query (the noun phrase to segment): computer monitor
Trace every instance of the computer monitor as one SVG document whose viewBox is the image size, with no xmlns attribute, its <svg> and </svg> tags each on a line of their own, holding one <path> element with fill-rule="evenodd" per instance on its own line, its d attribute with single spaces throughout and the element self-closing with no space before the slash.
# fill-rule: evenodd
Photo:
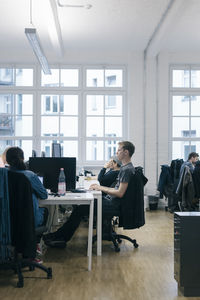
<svg viewBox="0 0 200 300">
<path fill-rule="evenodd" d="M 32 157 L 37 157 L 37 153 L 36 150 L 32 150 Z"/>
<path fill-rule="evenodd" d="M 52 157 L 61 157 L 61 145 L 58 143 L 52 143 Z"/>
<path fill-rule="evenodd" d="M 58 181 L 60 170 L 60 168 L 64 168 L 64 170 L 66 181 L 66 190 L 71 190 L 75 189 L 76 185 L 76 158 L 74 157 L 64 157 L 60 158 L 54 157 L 30 157 L 29 160 L 29 170 L 30 170 L 37 174 L 38 176 L 43 177 L 43 184 L 46 189 L 50 189 L 51 191 L 56 193 L 58 190 Z"/>
</svg>

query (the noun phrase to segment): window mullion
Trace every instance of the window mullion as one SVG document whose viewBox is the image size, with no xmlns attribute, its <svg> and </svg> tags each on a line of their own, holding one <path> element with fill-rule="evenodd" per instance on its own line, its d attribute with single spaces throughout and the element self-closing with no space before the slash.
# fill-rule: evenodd
<svg viewBox="0 0 200 300">
<path fill-rule="evenodd" d="M 105 161 L 105 146 L 106 142 L 105 137 L 106 137 L 105 132 L 105 95 L 104 93 L 103 100 L 104 98 L 103 105 L 103 128 L 104 126 L 103 131 L 103 157 Z M 105 70 L 104 71 L 105 73 Z M 105 79 L 105 76 L 104 77 Z"/>
</svg>

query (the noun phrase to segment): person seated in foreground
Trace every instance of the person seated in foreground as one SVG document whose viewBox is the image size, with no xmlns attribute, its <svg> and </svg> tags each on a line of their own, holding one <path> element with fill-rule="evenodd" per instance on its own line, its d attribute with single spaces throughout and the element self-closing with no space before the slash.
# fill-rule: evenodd
<svg viewBox="0 0 200 300">
<path fill-rule="evenodd" d="M 46 199 L 48 198 L 48 194 L 38 177 L 35 173 L 31 171 L 26 169 L 26 166 L 24 162 L 24 154 L 22 149 L 18 147 L 11 147 L 7 150 L 6 155 L 6 160 L 9 165 L 9 169 L 12 171 L 22 173 L 27 177 L 31 184 L 33 193 L 32 194 L 33 206 L 35 223 L 35 227 L 43 226 L 46 222 L 48 217 L 48 210 L 45 208 L 39 207 L 38 197 L 40 199 Z M 39 248 L 39 243 L 37 246 L 37 253 L 42 252 Z M 41 263 L 43 262 L 38 260 L 37 262 Z"/>
<path fill-rule="evenodd" d="M 136 172 L 131 161 L 131 157 L 135 151 L 135 146 L 131 142 L 127 141 L 118 142 L 117 158 L 122 164 L 119 173 L 117 182 L 114 188 L 100 185 L 96 184 L 92 184 L 90 187 L 91 190 L 95 190 L 103 192 L 108 195 L 102 197 L 102 213 L 103 215 L 110 212 L 118 212 L 120 204 L 120 198 L 123 198 L 128 186 L 131 176 Z M 43 239 L 46 245 L 52 247 L 65 247 L 67 242 L 69 241 L 78 227 L 81 221 L 82 217 L 88 215 L 89 211 L 88 205 L 80 205 L 75 208 L 67 221 L 55 232 L 44 235 Z"/>
<path fill-rule="evenodd" d="M 114 187 L 117 181 L 117 179 L 121 165 L 121 161 L 118 160 L 117 156 L 113 156 L 109 161 L 105 163 L 103 168 L 100 171 L 98 175 L 98 180 L 101 186 Z"/>
</svg>

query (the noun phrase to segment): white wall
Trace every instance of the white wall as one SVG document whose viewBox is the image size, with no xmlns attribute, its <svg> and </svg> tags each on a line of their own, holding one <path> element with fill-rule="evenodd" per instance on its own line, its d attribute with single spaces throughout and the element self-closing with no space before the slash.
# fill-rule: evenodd
<svg viewBox="0 0 200 300">
<path fill-rule="evenodd" d="M 149 180 L 146 189 L 146 194 L 156 194 L 157 182 L 159 178 L 161 168 L 160 165 L 165 164 L 170 164 L 171 160 L 171 132 L 170 109 L 169 71 L 170 65 L 177 64 L 199 64 L 200 60 L 199 53 L 171 53 L 161 52 L 156 59 L 156 57 L 147 59 L 146 84 L 146 107 L 145 146 L 145 174 Z M 155 113 L 157 109 L 158 113 Z"/>
<path fill-rule="evenodd" d="M 156 83 L 156 58 L 147 58 L 146 63 L 146 83 L 144 87 L 145 91 L 145 101 L 144 105 L 145 113 L 145 133 L 144 131 L 145 139 L 144 151 L 145 159 L 144 163 L 145 169 L 145 174 L 149 180 L 146 189 L 146 194 L 155 194 L 156 173 L 157 157 L 157 112 L 156 99 L 157 101 L 156 92 L 156 88 L 157 90 Z"/>
</svg>

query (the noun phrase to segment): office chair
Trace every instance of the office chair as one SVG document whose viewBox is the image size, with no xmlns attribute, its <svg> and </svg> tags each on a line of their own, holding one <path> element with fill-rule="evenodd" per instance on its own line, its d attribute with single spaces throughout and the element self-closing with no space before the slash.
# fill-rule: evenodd
<svg viewBox="0 0 200 300">
<path fill-rule="evenodd" d="M 4 214 L 7 218 L 1 218 L 0 226 L 5 229 L 1 232 L 0 241 L 3 241 L 3 247 L 0 247 L 0 269 L 13 269 L 18 276 L 17 287 L 24 287 L 24 281 L 22 272 L 22 268 L 27 267 L 32 271 L 38 268 L 47 273 L 47 279 L 52 278 L 52 269 L 45 266 L 34 261 L 36 253 L 36 236 L 35 232 L 33 208 L 32 197 L 32 189 L 29 181 L 24 174 L 22 174 L 6 170 L 3 174 L 0 169 L 0 181 L 4 183 L 2 202 L 6 211 L 4 209 Z"/>
<path fill-rule="evenodd" d="M 41 157 L 46 157 L 46 155 L 45 151 L 41 151 Z"/>
<path fill-rule="evenodd" d="M 135 168 L 135 174 L 131 178 L 130 182 L 129 182 L 127 190 L 124 196 L 120 201 L 120 208 L 118 211 L 114 211 L 109 213 L 103 213 L 103 218 L 102 239 L 105 240 L 112 241 L 116 252 L 120 251 L 119 245 L 122 241 L 123 238 L 131 242 L 136 249 L 139 246 L 136 240 L 122 234 L 116 234 L 115 229 L 116 225 L 125 229 L 133 229 L 141 227 L 145 224 L 144 205 L 144 185 L 148 182 L 147 178 L 143 175 L 141 167 Z M 93 238 L 93 242 L 95 242 L 97 238 L 95 235 Z"/>
</svg>

